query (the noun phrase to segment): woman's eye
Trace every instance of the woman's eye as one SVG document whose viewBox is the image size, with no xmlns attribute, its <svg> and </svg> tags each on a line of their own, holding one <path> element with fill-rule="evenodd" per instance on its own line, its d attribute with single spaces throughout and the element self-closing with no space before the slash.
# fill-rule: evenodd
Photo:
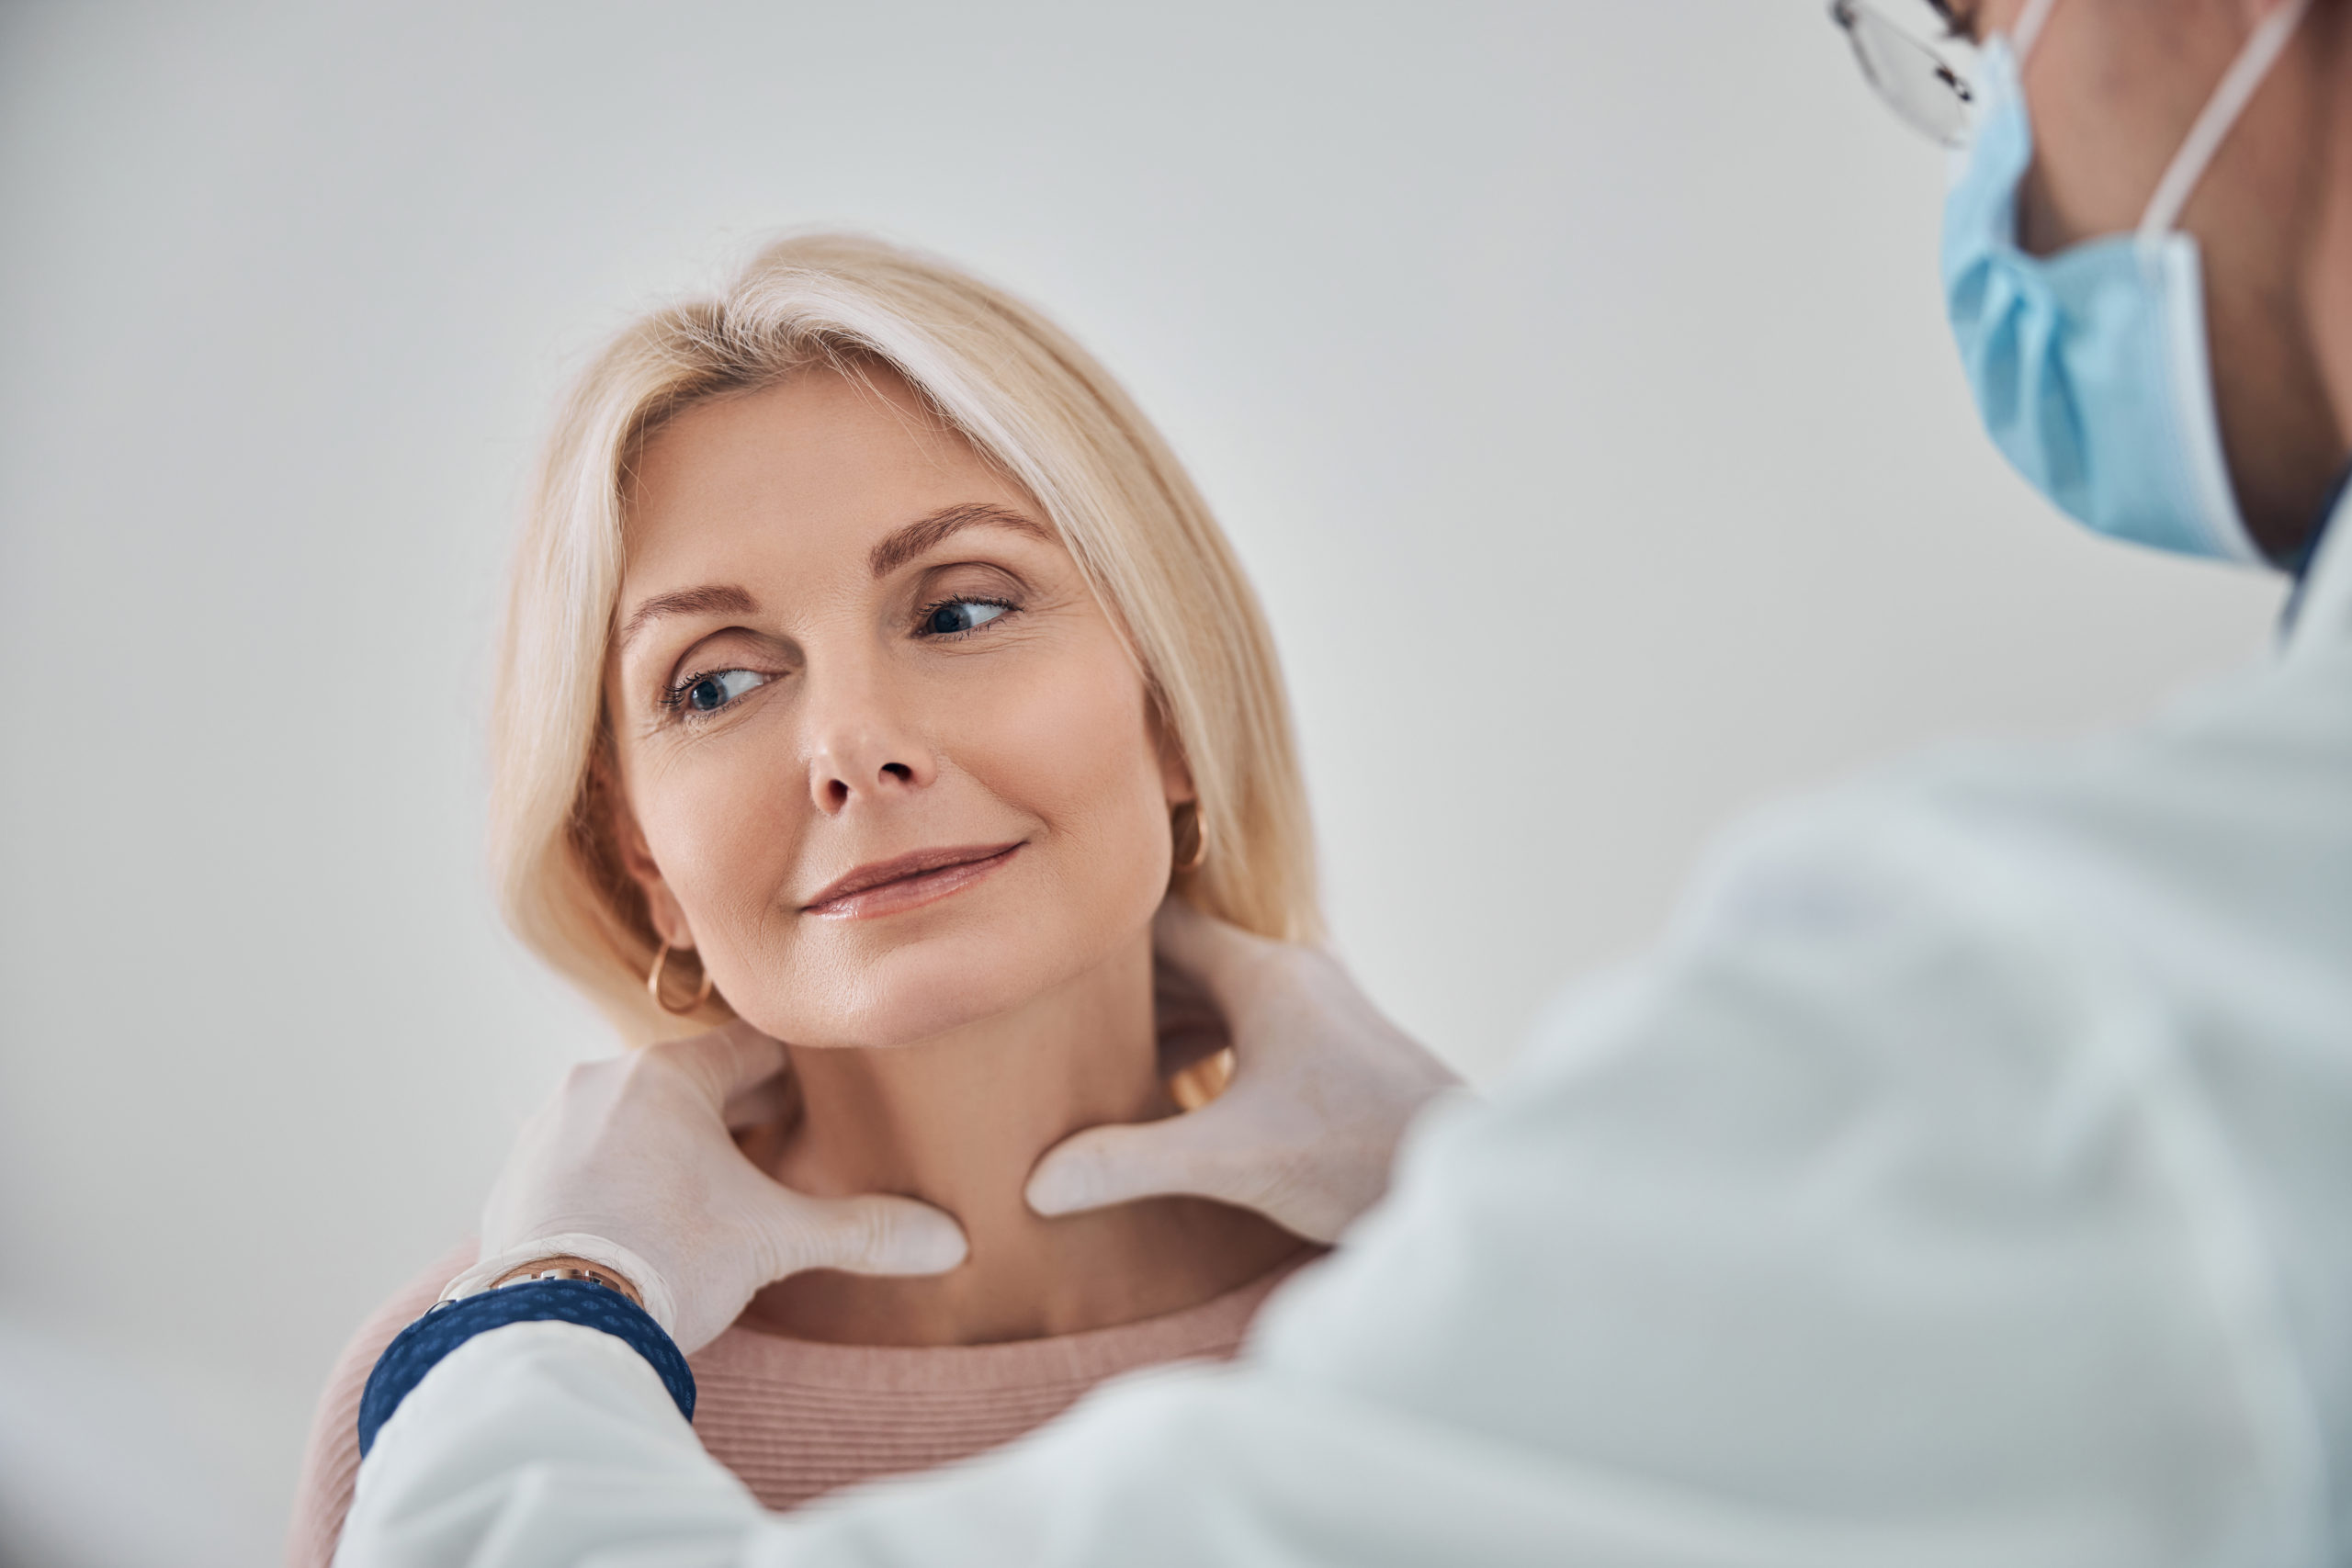
<svg viewBox="0 0 2352 1568">
<path fill-rule="evenodd" d="M 994 602 L 973 600 L 955 600 L 934 605 L 923 612 L 922 629 L 927 636 L 948 636 L 971 631 L 1007 614 L 1011 606 Z"/>
<path fill-rule="evenodd" d="M 729 670 L 698 676 L 675 692 L 674 701 L 691 713 L 714 713 L 743 694 L 767 682 L 768 677 L 751 671 Z"/>
</svg>

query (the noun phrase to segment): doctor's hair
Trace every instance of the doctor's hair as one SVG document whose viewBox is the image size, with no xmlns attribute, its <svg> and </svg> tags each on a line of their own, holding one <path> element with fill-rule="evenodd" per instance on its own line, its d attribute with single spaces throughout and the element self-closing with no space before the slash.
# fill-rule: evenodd
<svg viewBox="0 0 2352 1568">
<path fill-rule="evenodd" d="M 492 710 L 490 854 L 505 918 L 526 944 L 586 991 L 633 1043 L 701 1031 L 732 1016 L 717 995 L 684 1019 L 660 1010 L 645 987 L 659 945 L 642 891 L 626 871 L 613 836 L 612 763 L 604 685 L 626 558 L 630 479 L 644 446 L 672 419 L 701 403 L 817 373 L 895 375 L 972 447 L 1032 497 L 1118 630 L 1166 733 L 1181 750 L 1197 792 L 1206 853 L 1172 886 L 1196 907 L 1262 936 L 1302 942 L 1320 936 L 1309 819 L 1278 661 L 1261 608 L 1221 529 L 1163 439 L 1094 358 L 1034 309 L 952 265 L 866 237 L 808 234 L 770 244 L 715 295 L 675 302 L 632 321 L 594 357 L 563 399 L 538 471 L 512 574 Z M 680 991 L 700 981 L 698 959 L 681 952 L 667 960 Z"/>
</svg>

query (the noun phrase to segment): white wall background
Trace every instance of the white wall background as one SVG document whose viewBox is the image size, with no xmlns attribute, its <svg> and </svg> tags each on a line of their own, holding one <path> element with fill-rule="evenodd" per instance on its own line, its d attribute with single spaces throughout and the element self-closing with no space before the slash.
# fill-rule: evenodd
<svg viewBox="0 0 2352 1568">
<path fill-rule="evenodd" d="M 177 1561 L 260 1562 L 273 1553 L 310 1401 L 342 1337 L 374 1302 L 464 1229 L 514 1123 L 568 1059 L 605 1048 L 596 1024 L 498 930 L 479 864 L 483 692 L 495 586 L 531 447 L 564 372 L 630 310 L 712 273 L 777 225 L 852 224 L 945 252 L 1046 304 L 1124 376 L 1193 465 L 1259 580 L 1296 687 L 1340 942 L 1381 1000 L 1469 1070 L 1491 1070 L 1550 987 L 1640 946 L 1705 834 L 1752 804 L 1944 737 L 2056 735 L 2111 722 L 2260 649 L 2278 595 L 2269 583 L 2102 547 L 2052 519 L 1978 438 L 1940 321 L 1932 262 L 1940 167 L 1869 98 L 1814 0 L 1629 4 L 402 4 L 326 6 L 12 5 L 0 13 L 0 1305 L 18 1363 L 103 1365 L 204 1434 L 93 1529 L 129 1540 L 205 1473 L 222 1505 Z M 82 1460 L 19 1405 L 0 1495 L 58 1497 Z"/>
</svg>

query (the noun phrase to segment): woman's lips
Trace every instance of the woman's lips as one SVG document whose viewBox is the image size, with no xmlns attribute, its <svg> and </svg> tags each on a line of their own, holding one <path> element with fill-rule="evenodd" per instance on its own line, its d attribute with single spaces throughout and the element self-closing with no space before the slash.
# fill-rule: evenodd
<svg viewBox="0 0 2352 1568">
<path fill-rule="evenodd" d="M 983 879 L 1008 862 L 1023 845 L 1019 843 L 971 846 L 921 851 L 859 867 L 831 884 L 803 908 L 802 913 L 828 919 L 860 919 L 895 913 L 944 898 Z"/>
</svg>

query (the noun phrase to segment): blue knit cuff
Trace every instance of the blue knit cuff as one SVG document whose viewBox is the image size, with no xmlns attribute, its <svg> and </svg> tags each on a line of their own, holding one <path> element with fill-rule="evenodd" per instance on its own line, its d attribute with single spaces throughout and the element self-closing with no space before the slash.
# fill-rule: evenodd
<svg viewBox="0 0 2352 1568">
<path fill-rule="evenodd" d="M 480 1334 L 517 1322 L 554 1320 L 576 1324 L 613 1335 L 639 1353 L 657 1371 L 683 1416 L 691 1420 L 695 1404 L 695 1382 L 683 1354 L 650 1314 L 616 1291 L 591 1281 L 558 1280 L 514 1284 L 435 1306 L 396 1336 L 372 1370 L 360 1404 L 357 1425 L 360 1453 L 365 1457 L 382 1426 L 434 1366 L 464 1342 Z"/>
</svg>

